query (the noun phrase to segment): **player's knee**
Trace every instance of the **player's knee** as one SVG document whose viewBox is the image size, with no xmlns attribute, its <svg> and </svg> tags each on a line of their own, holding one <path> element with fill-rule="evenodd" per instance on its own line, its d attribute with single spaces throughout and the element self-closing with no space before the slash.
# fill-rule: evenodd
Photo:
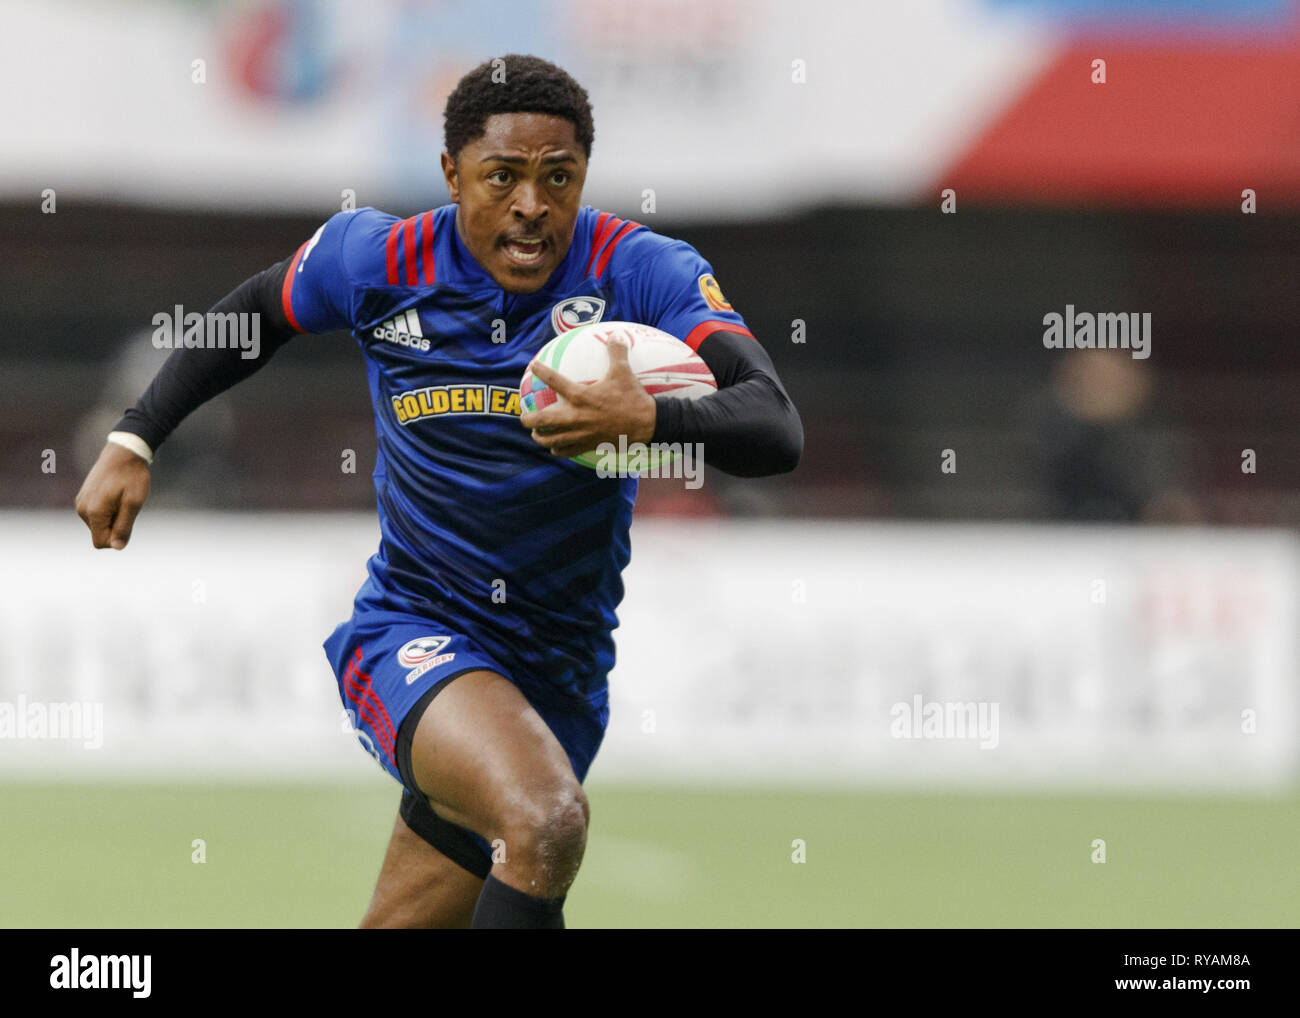
<svg viewBox="0 0 1300 1018">
<path fill-rule="evenodd" d="M 575 872 L 584 852 L 589 815 L 589 804 L 581 786 L 574 782 L 556 786 L 518 801 L 506 822 L 506 849 L 522 864 L 544 871 L 547 876 L 561 877 Z"/>
</svg>

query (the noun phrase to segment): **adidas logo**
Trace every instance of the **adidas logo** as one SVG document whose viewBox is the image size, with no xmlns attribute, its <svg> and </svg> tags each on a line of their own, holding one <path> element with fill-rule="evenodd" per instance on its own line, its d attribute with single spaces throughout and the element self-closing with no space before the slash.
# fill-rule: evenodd
<svg viewBox="0 0 1300 1018">
<path fill-rule="evenodd" d="M 385 322 L 373 330 L 373 336 L 378 339 L 415 350 L 426 352 L 432 347 L 430 341 L 423 336 L 418 314 L 414 309 L 408 309 Z"/>
</svg>

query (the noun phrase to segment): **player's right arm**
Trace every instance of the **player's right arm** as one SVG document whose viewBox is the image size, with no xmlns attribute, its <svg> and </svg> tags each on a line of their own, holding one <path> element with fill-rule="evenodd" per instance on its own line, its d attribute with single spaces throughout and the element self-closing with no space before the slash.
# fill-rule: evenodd
<svg viewBox="0 0 1300 1018">
<path fill-rule="evenodd" d="M 352 284 L 343 262 L 343 241 L 359 212 L 334 215 L 293 255 L 246 280 L 211 309 L 209 313 L 259 314 L 260 348 L 254 358 L 235 345 L 221 349 L 177 348 L 166 360 L 144 394 L 120 420 L 75 498 L 76 511 L 90 529 L 94 548 L 124 548 L 150 490 L 149 466 L 155 451 L 184 418 L 208 400 L 258 371 L 278 349 L 300 332 L 320 333 L 351 326 Z"/>
</svg>

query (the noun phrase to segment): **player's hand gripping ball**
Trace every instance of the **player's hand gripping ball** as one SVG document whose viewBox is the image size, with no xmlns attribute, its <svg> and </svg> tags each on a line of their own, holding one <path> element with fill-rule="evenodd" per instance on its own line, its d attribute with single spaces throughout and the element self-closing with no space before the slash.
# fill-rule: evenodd
<svg viewBox="0 0 1300 1018">
<path fill-rule="evenodd" d="M 588 386 L 608 379 L 619 355 L 611 359 L 610 345 L 623 346 L 632 375 L 650 397 L 663 394 L 694 400 L 717 390 L 716 380 L 705 362 L 681 340 L 661 330 L 637 323 L 610 321 L 579 326 L 554 338 L 539 351 L 520 382 L 520 403 L 525 414 L 533 414 L 554 406 L 565 406 L 567 401 L 559 389 L 567 389 L 574 401 L 579 400 L 575 386 Z M 597 445 L 569 456 L 572 460 L 591 469 L 614 468 L 623 472 L 631 459 L 639 467 L 649 468 L 675 459 L 675 453 L 663 453 L 652 445 L 647 450 L 626 449 L 634 440 L 629 437 L 621 443 L 613 437 L 617 455 Z M 562 376 L 551 385 L 533 370 L 537 364 Z"/>
</svg>

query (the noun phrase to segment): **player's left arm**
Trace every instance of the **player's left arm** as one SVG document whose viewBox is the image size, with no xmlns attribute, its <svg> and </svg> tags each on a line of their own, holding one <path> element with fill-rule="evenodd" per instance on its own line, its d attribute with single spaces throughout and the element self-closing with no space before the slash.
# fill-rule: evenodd
<svg viewBox="0 0 1300 1018">
<path fill-rule="evenodd" d="M 803 426 L 767 352 L 723 294 L 709 263 L 687 242 L 652 236 L 658 243 L 629 275 L 631 301 L 641 316 L 638 320 L 681 338 L 710 367 L 719 390 L 694 400 L 666 395 L 655 396 L 654 442 L 698 444 L 708 465 L 734 476 L 755 477 L 789 472 L 796 467 L 803 449 Z"/>
<path fill-rule="evenodd" d="M 565 404 L 522 414 L 521 423 L 532 431 L 533 439 L 559 457 L 573 456 L 623 435 L 629 442 L 698 443 L 708 464 L 734 476 L 757 477 L 793 471 L 802 452 L 803 434 L 800 418 L 779 379 L 769 356 L 752 335 L 720 330 L 711 332 L 696 350 L 716 379 L 719 390 L 694 400 L 647 394 L 629 365 L 627 347 L 617 342 L 609 343 L 610 369 L 605 378 L 592 385 L 580 385 L 536 361 L 529 368 L 564 399 Z"/>
<path fill-rule="evenodd" d="M 707 464 L 734 476 L 753 477 L 791 472 L 797 465 L 804 445 L 802 422 L 763 346 L 751 335 L 722 329 L 707 334 L 696 351 L 717 380 L 718 391 L 695 400 L 663 396 L 654 396 L 656 408 L 653 442 L 699 442 Z"/>
<path fill-rule="evenodd" d="M 634 441 L 699 444 L 707 464 L 735 476 L 763 476 L 788 472 L 796 467 L 803 449 L 803 425 L 767 353 L 723 295 L 707 262 L 688 243 L 661 241 L 627 273 L 624 295 L 633 319 L 679 337 L 706 362 L 718 385 L 718 391 L 694 400 L 647 394 L 629 367 L 625 353 L 612 344 L 609 376 L 594 385 L 578 386 L 537 363 L 531 368 L 569 403 L 522 417 L 537 441 L 559 456 L 576 455 L 619 433 Z"/>
</svg>

